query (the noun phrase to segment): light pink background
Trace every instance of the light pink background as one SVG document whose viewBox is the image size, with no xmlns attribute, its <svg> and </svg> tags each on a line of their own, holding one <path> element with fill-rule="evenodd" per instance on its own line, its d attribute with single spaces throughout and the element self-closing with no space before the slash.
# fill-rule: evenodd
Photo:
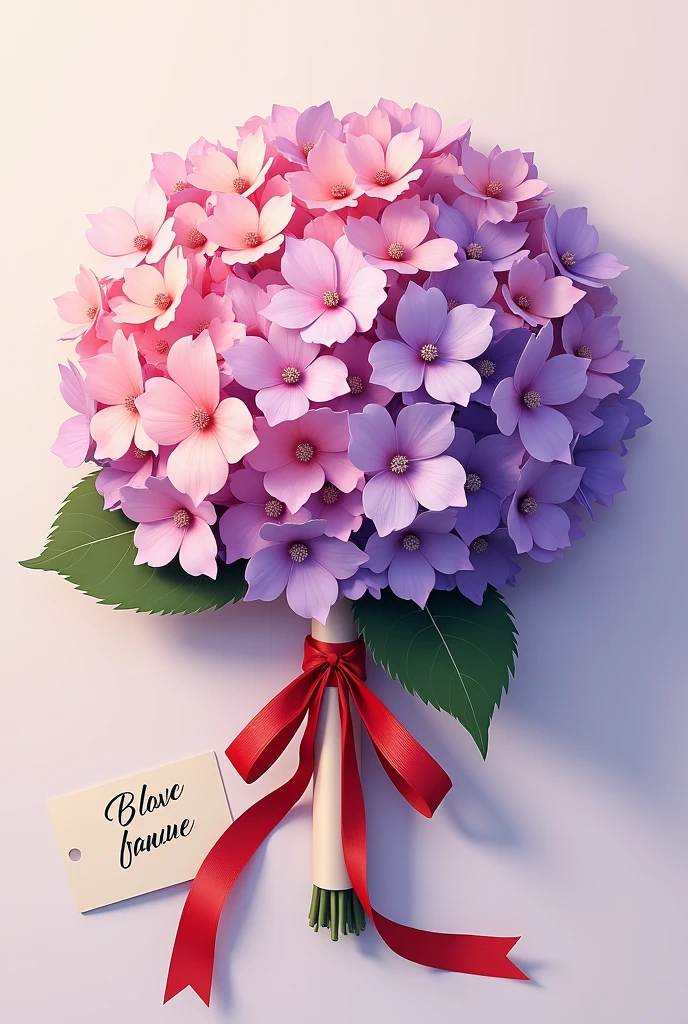
<svg viewBox="0 0 688 1024">
<path fill-rule="evenodd" d="M 9 1024 L 82 1024 L 239 1022 L 463 1021 L 490 1024 L 681 1024 L 686 1005 L 686 837 L 685 424 L 686 420 L 685 21 L 676 0 L 491 0 L 485 3 L 350 0 L 346 3 L 210 0 L 203 3 L 65 0 L 58 4 L 15 3 L 5 16 L 2 235 L 3 556 L 2 859 L 0 1019 Z M 81 917 L 74 910 L 45 807 L 46 798 L 224 745 L 297 670 L 304 625 L 282 606 L 242 607 L 188 619 L 152 618 L 100 607 L 57 577 L 20 570 L 15 561 L 38 552 L 62 497 L 76 479 L 48 451 L 65 410 L 57 391 L 60 326 L 50 297 L 70 288 L 78 263 L 89 260 L 84 213 L 131 203 L 148 170 L 149 150 L 182 149 L 200 134 L 233 142 L 233 125 L 279 101 L 302 107 L 330 96 L 339 112 L 367 108 L 381 95 L 436 105 L 450 123 L 473 115 L 476 144 L 535 149 L 541 171 L 563 205 L 588 204 L 606 245 L 634 268 L 618 282 L 625 341 L 648 362 L 642 394 L 656 423 L 634 443 L 627 476 L 629 491 L 562 563 L 528 568 L 513 598 L 522 651 L 513 691 L 497 714 L 486 765 L 459 724 L 417 702 L 375 671 L 372 686 L 451 772 L 456 785 L 432 823 L 403 807 L 368 750 L 363 759 L 369 811 L 371 890 L 381 911 L 418 926 L 523 936 L 515 955 L 536 980 L 531 985 L 432 972 L 396 959 L 373 934 L 333 944 L 305 924 L 310 885 L 308 801 L 278 830 L 248 870 L 222 923 L 212 1010 L 187 991 L 163 1010 L 160 997 L 185 886 Z M 294 765 L 294 751 L 250 791 L 227 765 L 222 767 L 235 813 L 286 777 Z"/>
</svg>

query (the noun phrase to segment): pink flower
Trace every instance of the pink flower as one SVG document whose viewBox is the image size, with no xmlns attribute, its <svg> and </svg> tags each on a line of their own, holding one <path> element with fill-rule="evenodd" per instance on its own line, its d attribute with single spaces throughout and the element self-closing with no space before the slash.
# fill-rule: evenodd
<svg viewBox="0 0 688 1024">
<path fill-rule="evenodd" d="M 455 256 L 457 244 L 449 238 L 435 238 L 424 241 L 430 229 L 430 218 L 417 195 L 412 198 L 386 206 L 379 222 L 372 217 L 348 218 L 345 232 L 349 241 L 364 254 L 368 263 L 386 270 L 394 270 L 402 274 L 414 274 L 420 271 L 441 271 L 457 266 L 458 262 Z"/>
<path fill-rule="evenodd" d="M 322 242 L 328 246 L 328 248 L 333 249 L 336 242 L 344 233 L 344 224 L 341 218 L 337 213 L 331 212 L 326 213 L 313 218 L 305 227 L 303 233 L 303 238 L 313 238 Z"/>
<path fill-rule="evenodd" d="M 76 326 L 63 334 L 59 340 L 72 340 L 80 337 L 87 347 L 91 336 L 95 339 L 95 328 L 99 317 L 103 309 L 103 295 L 99 280 L 91 270 L 81 265 L 78 273 L 75 278 L 76 291 L 69 291 L 55 298 L 58 314 L 62 320 Z"/>
<path fill-rule="evenodd" d="M 270 297 L 265 289 L 254 283 L 230 275 L 225 282 L 225 295 L 231 299 L 234 313 L 238 323 L 245 325 L 247 335 L 254 335 L 267 336 L 269 328 L 269 324 L 262 314 L 270 301 Z"/>
<path fill-rule="evenodd" d="M 175 243 L 181 246 L 183 256 L 187 257 L 198 254 L 211 256 L 216 250 L 218 245 L 209 240 L 200 228 L 207 219 L 207 214 L 204 208 L 197 203 L 187 202 L 178 206 L 174 213 L 174 221 Z"/>
<path fill-rule="evenodd" d="M 441 116 L 436 110 L 418 103 L 415 103 L 410 112 L 410 125 L 420 128 L 420 137 L 423 143 L 423 159 L 435 157 L 443 153 L 458 140 L 464 139 L 467 135 L 473 122 L 469 120 L 443 132 Z"/>
<path fill-rule="evenodd" d="M 87 216 L 93 226 L 87 231 L 87 238 L 95 250 L 109 257 L 104 269 L 107 275 L 120 278 L 124 269 L 135 267 L 143 261 L 150 264 L 156 263 L 167 253 L 174 242 L 173 219 L 167 217 L 167 201 L 164 191 L 154 178 L 150 178 L 135 201 L 133 217 L 123 209 L 110 206 L 100 213 Z"/>
<path fill-rule="evenodd" d="M 348 393 L 327 403 L 334 411 L 347 410 L 352 413 L 361 411 L 367 404 L 374 403 L 381 406 L 387 406 L 394 396 L 394 392 L 385 387 L 370 382 L 372 367 L 369 357 L 373 346 L 367 338 L 361 335 L 355 335 L 343 344 L 335 346 L 332 353 L 346 364 Z"/>
<path fill-rule="evenodd" d="M 67 405 L 78 414 L 69 418 L 60 427 L 57 438 L 50 450 L 60 458 L 67 468 L 76 468 L 84 462 L 92 455 L 95 446 L 90 433 L 90 423 L 97 406 L 85 387 L 85 382 L 76 366 L 68 359 L 68 366 L 59 365 L 61 377 L 60 392 Z"/>
<path fill-rule="evenodd" d="M 284 240 L 283 231 L 295 213 L 290 192 L 285 195 L 273 195 L 259 211 L 251 200 L 242 195 L 219 195 L 213 215 L 202 223 L 201 229 L 211 240 L 225 249 L 222 255 L 223 262 L 230 265 L 252 263 L 269 253 L 277 252 Z"/>
<path fill-rule="evenodd" d="M 389 142 L 384 148 L 380 141 L 371 135 L 366 134 L 359 137 L 350 134 L 347 136 L 346 155 L 349 162 L 356 171 L 355 183 L 369 195 L 392 201 L 409 188 L 410 182 L 420 177 L 423 169 L 415 166 L 421 157 L 423 149 L 419 128 L 392 136 Z"/>
<path fill-rule="evenodd" d="M 255 133 L 247 135 L 240 141 L 236 155 L 236 162 L 227 154 L 218 149 L 209 149 L 206 153 L 192 157 L 197 170 L 188 175 L 188 180 L 194 185 L 204 190 L 230 194 L 251 195 L 264 181 L 268 170 L 272 163 L 272 158 L 266 159 L 266 146 L 263 132 L 260 127 Z"/>
<path fill-rule="evenodd" d="M 328 345 L 345 341 L 356 331 L 363 333 L 371 328 L 377 310 L 385 299 L 386 278 L 383 271 L 369 266 L 347 239 L 343 237 L 338 239 L 332 252 L 325 244 L 314 239 L 299 240 L 287 238 L 285 255 L 282 260 L 282 273 L 289 286 L 276 292 L 262 315 L 288 329 L 300 329 L 304 341 Z"/>
<path fill-rule="evenodd" d="M 342 491 L 349 492 L 357 485 L 361 474 L 350 461 L 347 454 L 349 442 L 348 414 L 327 409 L 310 410 L 297 421 L 285 421 L 271 428 L 264 420 L 257 420 L 256 427 L 260 445 L 245 458 L 250 466 L 265 473 L 264 484 L 269 493 L 285 502 L 291 512 L 295 512 L 303 506 L 311 495 L 329 481 Z"/>
<path fill-rule="evenodd" d="M 167 471 L 171 483 L 197 503 L 222 488 L 228 476 L 228 464 L 237 462 L 258 444 L 250 412 L 242 401 L 233 397 L 220 400 L 219 371 L 214 347 L 208 333 L 204 331 L 197 339 L 182 338 L 173 345 L 168 356 L 167 369 L 171 379 L 157 377 L 147 381 L 145 394 L 136 400 L 146 429 L 159 444 L 176 445 L 168 460 Z"/>
<path fill-rule="evenodd" d="M 586 293 L 582 290 L 575 287 L 569 278 L 555 275 L 554 267 L 551 258 L 545 253 L 532 260 L 525 256 L 515 262 L 509 270 L 508 283 L 502 286 L 502 295 L 509 309 L 517 316 L 532 326 L 543 325 L 553 317 L 561 317 L 570 312 L 573 307 Z"/>
<path fill-rule="evenodd" d="M 244 325 L 236 320 L 231 299 L 225 295 L 218 295 L 212 292 L 203 296 L 193 288 L 186 287 L 179 305 L 170 332 L 172 340 L 189 335 L 195 338 L 207 329 L 217 353 L 221 353 L 232 346 L 234 342 L 244 337 L 246 332 Z"/>
<path fill-rule="evenodd" d="M 293 108 L 274 105 L 272 112 L 273 128 L 275 132 L 275 144 L 279 152 L 292 162 L 306 166 L 308 156 L 325 132 L 336 139 L 341 135 L 341 122 L 334 117 L 330 101 L 318 106 L 312 106 L 300 113 Z"/>
<path fill-rule="evenodd" d="M 355 172 L 347 158 L 345 144 L 325 132 L 314 147 L 309 151 L 307 161 L 308 170 L 288 173 L 286 177 L 290 187 L 296 197 L 305 203 L 308 209 L 322 209 L 330 211 L 357 205 L 357 199 L 364 190 L 355 183 Z"/>
<path fill-rule="evenodd" d="M 114 323 L 139 324 L 153 320 L 155 329 L 160 330 L 169 325 L 174 318 L 187 282 L 187 264 L 181 253 L 181 248 L 178 246 L 166 256 L 162 275 L 157 268 L 148 266 L 124 270 L 123 291 L 126 299 L 111 303 L 115 311 Z"/>
<path fill-rule="evenodd" d="M 496 223 L 502 220 L 512 221 L 518 212 L 518 203 L 539 196 L 547 187 L 547 183 L 536 178 L 528 178 L 530 167 L 520 150 L 502 151 L 497 148 L 487 157 L 465 144 L 461 151 L 462 164 L 458 174 L 454 178 L 455 183 L 465 193 L 487 199 L 486 214 L 489 221 Z"/>
<path fill-rule="evenodd" d="M 125 454 L 133 442 L 139 450 L 157 452 L 157 445 L 145 430 L 135 403 L 144 390 L 142 370 L 134 337 L 128 337 L 119 329 L 115 334 L 112 343 L 112 351 L 94 356 L 81 362 L 86 373 L 86 386 L 91 397 L 105 407 L 96 412 L 91 421 L 91 434 L 96 443 L 95 458 L 100 459 L 118 459 Z"/>
<path fill-rule="evenodd" d="M 138 550 L 134 564 L 147 564 L 154 567 L 166 565 L 178 554 L 180 563 L 185 572 L 193 576 L 206 575 L 213 579 L 217 577 L 217 545 L 211 527 L 216 520 L 216 511 L 209 501 L 195 503 L 185 494 L 176 490 L 169 480 L 150 477 L 144 488 L 122 487 L 122 508 L 126 516 L 139 524 L 135 530 L 134 542 Z"/>
<path fill-rule="evenodd" d="M 226 561 L 230 563 L 241 558 L 249 558 L 269 543 L 260 537 L 260 529 L 267 523 L 304 523 L 312 518 L 310 511 L 304 507 L 295 513 L 290 513 L 285 504 L 270 494 L 265 488 L 262 474 L 247 466 L 232 475 L 231 484 L 232 495 L 237 499 L 237 504 L 232 504 L 222 516 L 219 525 L 220 536 L 226 550 Z"/>
<path fill-rule="evenodd" d="M 269 341 L 259 337 L 248 337 L 231 348 L 226 357 L 232 374 L 241 385 L 257 392 L 256 404 L 263 411 L 270 426 L 288 420 L 296 419 L 308 411 L 310 402 L 326 402 L 348 391 L 347 368 L 341 360 L 329 355 L 319 356 L 319 347 L 303 342 L 297 331 L 289 331 L 273 323 L 270 328 Z"/>
<path fill-rule="evenodd" d="M 341 540 L 347 541 L 352 533 L 360 529 L 363 519 L 363 511 L 362 496 L 363 480 L 362 478 L 351 492 L 343 492 L 328 481 L 308 499 L 308 510 L 312 519 L 323 520 L 326 524 L 324 532 L 326 536 L 336 537 Z"/>
</svg>

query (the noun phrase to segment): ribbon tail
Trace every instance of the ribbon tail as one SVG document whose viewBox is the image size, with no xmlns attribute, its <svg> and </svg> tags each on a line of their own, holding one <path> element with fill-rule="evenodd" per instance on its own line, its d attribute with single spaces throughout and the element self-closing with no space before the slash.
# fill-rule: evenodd
<svg viewBox="0 0 688 1024">
<path fill-rule="evenodd" d="M 224 904 L 240 873 L 262 843 L 304 793 L 312 776 L 314 767 L 314 742 L 322 695 L 321 689 L 315 693 L 299 750 L 299 762 L 295 773 L 287 782 L 252 805 L 230 825 L 205 858 L 189 890 L 178 927 L 168 973 L 164 999 L 165 1004 L 186 987 L 191 987 L 209 1007 L 210 1001 L 217 931 Z"/>
<path fill-rule="evenodd" d="M 348 698 L 345 688 L 340 687 L 340 710 L 342 726 L 342 840 L 346 867 L 353 887 L 360 901 L 384 942 L 396 953 L 410 961 L 441 970 L 495 977 L 530 980 L 507 956 L 519 938 L 480 936 L 430 932 L 399 924 L 378 913 L 371 905 L 367 885 L 366 827 L 364 798 L 357 761 Z"/>
</svg>

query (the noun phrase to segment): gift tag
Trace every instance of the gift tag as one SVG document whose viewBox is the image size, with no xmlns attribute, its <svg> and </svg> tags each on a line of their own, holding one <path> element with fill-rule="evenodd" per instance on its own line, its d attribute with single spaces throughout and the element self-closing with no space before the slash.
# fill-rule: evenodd
<svg viewBox="0 0 688 1024">
<path fill-rule="evenodd" d="M 192 879 L 212 846 L 229 825 L 232 819 L 215 754 L 210 752 L 103 785 L 48 801 L 50 814 L 77 908 L 80 913 Z"/>
</svg>

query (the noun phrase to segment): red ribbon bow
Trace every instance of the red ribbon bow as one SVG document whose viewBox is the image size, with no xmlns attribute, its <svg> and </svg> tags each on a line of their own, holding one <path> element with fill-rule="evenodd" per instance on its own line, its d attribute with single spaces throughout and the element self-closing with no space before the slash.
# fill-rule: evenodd
<svg viewBox="0 0 688 1024">
<path fill-rule="evenodd" d="M 354 890 L 384 942 L 401 957 L 434 968 L 477 975 L 528 980 L 527 976 L 506 957 L 519 938 L 436 933 L 401 925 L 381 915 L 371 905 L 367 888 L 365 807 L 355 748 L 349 700 L 353 701 L 386 773 L 402 796 L 420 813 L 430 818 L 452 785 L 448 775 L 365 684 L 365 645 L 361 639 L 349 643 L 333 644 L 306 638 L 302 673 L 261 710 L 228 747 L 226 754 L 247 784 L 256 780 L 278 759 L 296 733 L 306 714 L 309 718 L 300 744 L 298 768 L 288 781 L 253 805 L 232 823 L 207 855 L 190 887 L 179 924 L 168 974 L 165 1003 L 189 985 L 209 1006 L 217 929 L 223 906 L 237 878 L 257 849 L 304 793 L 313 774 L 315 737 L 324 688 L 329 685 L 338 687 L 342 734 L 342 840 L 346 868 Z"/>
</svg>

